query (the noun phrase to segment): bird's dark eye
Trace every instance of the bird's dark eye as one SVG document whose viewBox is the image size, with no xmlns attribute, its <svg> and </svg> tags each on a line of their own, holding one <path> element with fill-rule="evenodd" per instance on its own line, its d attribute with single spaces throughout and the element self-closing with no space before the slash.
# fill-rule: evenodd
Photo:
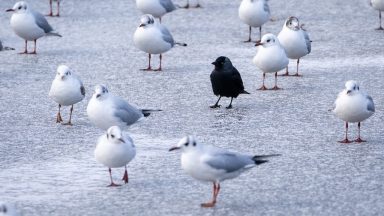
<svg viewBox="0 0 384 216">
<path fill-rule="evenodd" d="M 359 90 L 359 87 L 357 87 L 357 90 Z"/>
<path fill-rule="evenodd" d="M 22 6 L 19 6 L 18 9 L 21 10 L 22 8 Z"/>
<path fill-rule="evenodd" d="M 183 145 L 187 146 L 189 145 L 189 144 L 188 142 Z"/>
<path fill-rule="evenodd" d="M 353 89 L 356 90 L 356 86 L 355 85 Z"/>
<path fill-rule="evenodd" d="M 196 146 L 196 142 L 193 142 L 193 146 Z"/>
<path fill-rule="evenodd" d="M 115 136 L 113 135 L 110 136 L 113 138 L 115 138 Z"/>
<path fill-rule="evenodd" d="M 270 42 L 270 39 L 268 39 L 267 42 Z"/>
</svg>

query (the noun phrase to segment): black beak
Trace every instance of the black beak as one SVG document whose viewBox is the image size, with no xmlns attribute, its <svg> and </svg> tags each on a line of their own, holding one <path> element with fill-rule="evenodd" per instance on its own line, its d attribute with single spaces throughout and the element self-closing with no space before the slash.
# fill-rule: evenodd
<svg viewBox="0 0 384 216">
<path fill-rule="evenodd" d="M 351 90 L 349 90 L 348 89 L 347 94 L 350 94 L 351 92 Z"/>
<path fill-rule="evenodd" d="M 126 142 L 121 138 L 119 139 L 118 140 L 124 143 Z"/>
<path fill-rule="evenodd" d="M 14 9 L 7 9 L 6 12 L 14 12 Z"/>
<path fill-rule="evenodd" d="M 214 65 L 216 66 L 217 66 L 217 64 L 219 63 L 215 62 L 210 63 Z"/>
<path fill-rule="evenodd" d="M 260 42 L 262 41 L 257 41 L 255 45 L 255 46 L 259 46 L 264 44 Z"/>
<path fill-rule="evenodd" d="M 98 94 L 97 93 L 96 98 L 98 98 L 102 95 Z"/>
<path fill-rule="evenodd" d="M 172 151 L 180 149 L 180 147 L 173 147 L 168 150 L 171 151 Z"/>
<path fill-rule="evenodd" d="M 145 26 L 145 24 L 140 24 L 139 27 L 141 27 Z"/>
</svg>

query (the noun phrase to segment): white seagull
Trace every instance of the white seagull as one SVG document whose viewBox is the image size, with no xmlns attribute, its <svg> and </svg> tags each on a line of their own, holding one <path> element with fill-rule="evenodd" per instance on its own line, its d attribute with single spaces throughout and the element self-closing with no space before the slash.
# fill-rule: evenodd
<svg viewBox="0 0 384 216">
<path fill-rule="evenodd" d="M 380 26 L 375 30 L 384 30 L 384 29 L 381 24 L 381 12 L 384 11 L 384 0 L 370 0 L 370 4 L 374 9 L 379 11 L 379 16 Z"/>
<path fill-rule="evenodd" d="M 154 17 L 159 19 L 160 23 L 161 19 L 165 14 L 173 11 L 176 10 L 176 6 L 173 4 L 172 0 L 136 0 L 136 5 L 139 10 L 144 14 L 150 14 Z"/>
<path fill-rule="evenodd" d="M 252 27 L 257 28 L 259 28 L 260 34 L 260 39 L 261 41 L 262 31 L 262 25 L 266 23 L 270 18 L 270 10 L 268 5 L 267 0 L 242 0 L 242 1 L 239 8 L 239 17 L 242 21 L 248 25 L 249 25 L 249 38 L 246 42 L 251 42 L 251 35 Z"/>
<path fill-rule="evenodd" d="M 96 160 L 100 163 L 108 167 L 110 176 L 111 184 L 108 186 L 121 186 L 114 183 L 112 177 L 112 173 L 111 168 L 125 167 L 125 171 L 122 179 L 126 183 L 128 183 L 128 179 L 127 164 L 134 158 L 136 154 L 136 150 L 135 146 L 131 137 L 127 135 L 123 135 L 121 129 L 117 126 L 113 126 L 108 129 L 106 134 L 102 135 L 99 139 L 94 153 Z"/>
<path fill-rule="evenodd" d="M 275 85 L 271 90 L 276 90 L 281 89 L 277 85 L 277 73 L 281 70 L 288 66 L 289 61 L 286 55 L 284 48 L 280 44 L 278 39 L 275 35 L 271 34 L 265 34 L 262 38 L 260 42 L 257 42 L 255 46 L 260 46 L 256 55 L 253 59 L 253 63 L 262 70 L 263 74 L 263 86 L 258 90 L 268 90 L 264 84 L 265 77 L 265 73 L 275 73 Z"/>
<path fill-rule="evenodd" d="M 153 111 L 162 111 L 160 110 L 139 109 L 131 105 L 120 97 L 110 94 L 105 86 L 101 85 L 97 85 L 95 88 L 95 91 L 91 99 L 88 104 L 87 109 L 87 113 L 90 120 L 93 124 L 102 129 L 106 130 L 112 126 L 118 126 L 122 128 L 126 128 L 144 117 L 148 117 Z"/>
<path fill-rule="evenodd" d="M 60 1 L 62 0 L 49 0 L 50 9 L 50 13 L 46 16 L 55 16 L 59 17 L 60 15 Z M 56 1 L 57 5 L 57 11 L 56 15 L 53 15 L 53 11 L 52 2 L 55 1 Z"/>
<path fill-rule="evenodd" d="M 49 93 L 49 97 L 53 99 L 57 103 L 59 104 L 59 110 L 57 114 L 56 122 L 59 123 L 63 122 L 60 111 L 61 106 L 71 106 L 70 113 L 69 121 L 63 125 L 72 125 L 71 121 L 73 109 L 73 105 L 83 100 L 85 96 L 85 89 L 81 80 L 72 72 L 70 68 L 65 65 L 59 65 L 57 69 L 57 73 L 55 78 L 52 83 Z"/>
<path fill-rule="evenodd" d="M 61 37 L 61 35 L 54 31 L 47 21 L 43 15 L 38 12 L 32 10 L 27 3 L 23 1 L 19 1 L 14 5 L 12 9 L 5 10 L 8 12 L 13 12 L 10 22 L 11 26 L 13 30 L 17 35 L 25 40 L 25 48 L 24 52 L 20 53 L 21 54 L 36 54 L 36 40 L 44 36 L 56 36 Z M 34 41 L 34 52 L 28 53 L 27 46 L 28 41 Z"/>
<path fill-rule="evenodd" d="M 155 71 L 162 71 L 162 53 L 164 53 L 171 49 L 174 45 L 187 46 L 187 44 L 183 43 L 179 43 L 175 42 L 171 34 L 165 26 L 159 23 L 155 22 L 154 18 L 151 14 L 146 14 L 141 17 L 140 24 L 134 34 L 134 43 L 137 48 L 149 54 L 148 68 L 141 70 L 152 71 L 151 62 L 151 54 L 160 54 L 160 65 L 158 69 L 155 69 Z"/>
<path fill-rule="evenodd" d="M 348 138 L 348 122 L 354 123 L 358 122 L 358 137 L 354 142 L 366 142 L 360 138 L 360 128 L 361 122 L 365 120 L 375 113 L 375 108 L 373 100 L 369 95 L 364 93 L 359 90 L 359 86 L 357 82 L 352 80 L 346 82 L 344 91 L 340 92 L 334 104 L 333 112 L 341 119 L 346 122 L 345 125 L 346 129 L 345 134 L 345 139 L 338 142 L 343 143 L 352 143 Z"/>
<path fill-rule="evenodd" d="M 214 207 L 220 188 L 220 182 L 237 177 L 242 173 L 247 170 L 263 163 L 268 162 L 267 158 L 274 156 L 279 156 L 278 154 L 268 155 L 256 155 L 256 156 L 237 153 L 232 152 L 212 146 L 198 143 L 193 136 L 189 136 L 182 138 L 176 146 L 169 149 L 169 151 L 177 150 L 181 149 L 181 165 L 184 171 L 185 171 L 194 178 L 203 181 L 213 182 L 213 198 L 211 202 L 201 204 L 202 207 Z"/>
<path fill-rule="evenodd" d="M 301 58 L 305 56 L 311 52 L 311 41 L 307 32 L 301 27 L 304 25 L 300 25 L 298 18 L 291 16 L 285 22 L 283 27 L 278 36 L 279 41 L 285 50 L 288 58 L 293 59 L 297 59 L 297 63 L 296 72 L 293 76 L 299 76 L 299 62 Z M 289 76 L 288 67 L 286 67 L 286 73 L 282 76 Z"/>
</svg>

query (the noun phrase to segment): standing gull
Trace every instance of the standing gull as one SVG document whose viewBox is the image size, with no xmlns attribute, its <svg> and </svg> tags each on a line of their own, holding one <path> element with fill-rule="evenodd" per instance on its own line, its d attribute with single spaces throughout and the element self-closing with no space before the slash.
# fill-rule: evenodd
<svg viewBox="0 0 384 216">
<path fill-rule="evenodd" d="M 114 183 L 112 177 L 112 172 L 111 168 L 125 167 L 125 171 L 122 179 L 126 183 L 128 183 L 128 179 L 127 164 L 134 158 L 136 154 L 136 150 L 132 138 L 127 135 L 123 135 L 122 130 L 117 126 L 111 126 L 107 131 L 107 133 L 101 136 L 98 141 L 94 154 L 97 161 L 108 167 L 111 183 L 109 186 L 121 186 Z"/>
<path fill-rule="evenodd" d="M 55 16 L 59 17 L 60 15 L 60 1 L 62 0 L 49 0 L 50 9 L 50 13 L 46 16 Z M 51 2 L 56 1 L 57 5 L 57 11 L 56 15 L 53 15 L 53 9 L 52 5 L 53 3 Z"/>
<path fill-rule="evenodd" d="M 102 129 L 106 130 L 112 126 L 118 126 L 122 128 L 125 128 L 135 123 L 144 117 L 148 117 L 153 111 L 162 111 L 160 110 L 139 109 L 131 105 L 120 97 L 110 94 L 105 86 L 101 85 L 97 85 L 95 88 L 95 92 L 92 97 L 88 104 L 87 109 L 87 113 L 90 120 L 93 124 Z"/>
<path fill-rule="evenodd" d="M 271 90 L 276 90 L 281 89 L 277 85 L 277 73 L 281 70 L 288 66 L 289 61 L 286 55 L 284 48 L 280 44 L 278 39 L 275 35 L 271 34 L 267 34 L 262 37 L 261 41 L 256 43 L 256 46 L 259 46 L 259 49 L 256 55 L 253 59 L 253 63 L 255 63 L 257 67 L 261 69 L 263 73 L 263 84 L 259 90 L 269 90 L 265 86 L 264 82 L 266 73 L 275 73 L 275 85 Z"/>
<path fill-rule="evenodd" d="M 184 171 L 185 171 L 194 178 L 201 181 L 213 182 L 213 198 L 210 202 L 201 204 L 202 207 L 212 207 L 215 205 L 220 188 L 220 182 L 237 177 L 245 171 L 258 165 L 268 162 L 267 158 L 280 155 L 275 154 L 273 155 L 249 155 L 231 152 L 213 146 L 197 143 L 193 136 L 189 136 L 182 138 L 176 146 L 168 150 L 171 151 L 181 149 L 181 165 Z"/>
<path fill-rule="evenodd" d="M 159 19 L 160 23 L 161 19 L 165 14 L 173 11 L 176 10 L 176 6 L 173 4 L 172 0 L 136 0 L 136 5 L 139 10 L 144 14 L 150 14 L 154 17 Z"/>
<path fill-rule="evenodd" d="M 216 96 L 220 96 L 216 103 L 212 106 L 209 107 L 214 108 L 220 107 L 219 102 L 222 97 L 231 97 L 231 103 L 225 108 L 229 109 L 232 108 L 232 102 L 233 98 L 237 98 L 238 94 L 249 94 L 244 88 L 241 76 L 237 69 L 233 66 L 229 58 L 222 56 L 218 58 L 212 63 L 215 67 L 210 76 L 213 91 Z"/>
<path fill-rule="evenodd" d="M 148 71 L 152 71 L 151 62 L 151 54 L 160 54 L 160 64 L 159 68 L 153 71 L 162 71 L 162 53 L 164 53 L 171 49 L 174 45 L 187 46 L 187 44 L 183 43 L 179 43 L 175 42 L 171 34 L 165 26 L 159 23 L 155 22 L 154 18 L 151 14 L 146 14 L 141 17 L 140 24 L 134 34 L 134 43 L 137 48 L 147 53 L 149 57 L 148 60 L 148 68 L 142 70 Z"/>
<path fill-rule="evenodd" d="M 248 25 L 249 25 L 249 39 L 243 42 L 251 42 L 251 35 L 252 27 L 257 28 L 259 28 L 260 35 L 259 39 L 261 40 L 262 34 L 262 25 L 266 23 L 270 18 L 270 10 L 268 5 L 267 0 L 242 0 L 242 1 L 239 8 L 239 17 L 242 21 Z"/>
<path fill-rule="evenodd" d="M 36 40 L 44 36 L 56 36 L 61 37 L 61 35 L 55 32 L 52 28 L 48 23 L 44 16 L 38 12 L 33 11 L 25 1 L 20 1 L 15 4 L 13 8 L 5 11 L 8 12 L 13 12 L 10 22 L 12 28 L 17 35 L 25 40 L 25 51 L 19 54 L 36 54 Z M 34 41 L 34 52 L 28 53 L 27 49 L 27 45 L 28 41 Z"/>
<path fill-rule="evenodd" d="M 288 58 L 293 59 L 297 59 L 297 63 L 296 72 L 293 76 L 299 76 L 299 63 L 300 59 L 311 52 L 311 41 L 308 34 L 302 27 L 304 25 L 300 25 L 298 18 L 291 16 L 286 21 L 281 31 L 278 36 L 279 41 L 285 50 Z M 286 73 L 282 76 L 289 76 L 288 65 L 286 68 Z"/>
<path fill-rule="evenodd" d="M 74 104 L 75 104 L 83 100 L 85 96 L 85 89 L 81 80 L 72 72 L 70 68 L 64 65 L 60 65 L 57 69 L 57 73 L 55 78 L 52 83 L 51 88 L 49 92 L 49 97 L 59 104 L 59 110 L 57 114 L 56 122 L 59 123 L 63 122 L 60 111 L 61 106 L 71 106 L 70 113 L 69 121 L 63 125 L 72 125 L 71 121 L 72 117 L 73 108 Z"/>
<path fill-rule="evenodd" d="M 379 11 L 379 18 L 380 26 L 375 30 L 384 30 L 384 29 L 381 24 L 381 12 L 384 11 L 384 0 L 370 0 L 370 4 L 374 9 Z"/>
<path fill-rule="evenodd" d="M 359 143 L 365 141 L 361 139 L 360 134 L 360 130 L 361 122 L 365 120 L 375 113 L 375 108 L 373 100 L 369 95 L 364 93 L 359 90 L 359 86 L 357 82 L 352 80 L 346 82 L 344 91 L 340 92 L 335 102 L 333 111 L 336 115 L 336 116 L 345 121 L 345 125 L 346 129 L 345 134 L 345 139 L 338 142 L 343 143 L 352 143 L 348 138 L 348 122 L 354 123 L 358 122 L 358 138 L 354 141 Z"/>
</svg>

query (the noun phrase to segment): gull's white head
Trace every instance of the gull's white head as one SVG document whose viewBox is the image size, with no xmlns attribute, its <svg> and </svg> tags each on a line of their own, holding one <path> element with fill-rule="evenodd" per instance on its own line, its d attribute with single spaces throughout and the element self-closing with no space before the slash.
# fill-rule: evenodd
<svg viewBox="0 0 384 216">
<path fill-rule="evenodd" d="M 28 4 L 27 3 L 23 1 L 20 1 L 18 2 L 14 5 L 12 9 L 9 9 L 5 11 L 7 12 L 21 13 L 25 13 L 29 8 Z"/>
<path fill-rule="evenodd" d="M 268 33 L 269 34 L 265 34 L 262 38 L 260 42 L 259 40 L 255 45 L 256 46 L 260 46 L 260 45 L 266 48 L 267 47 L 276 46 L 274 45 L 279 45 L 279 42 L 276 36 L 272 34 Z"/>
<path fill-rule="evenodd" d="M 357 82 L 353 80 L 350 80 L 345 83 L 345 88 L 346 94 L 351 95 L 359 91 L 359 86 Z"/>
<path fill-rule="evenodd" d="M 177 145 L 169 149 L 169 151 L 179 150 L 183 150 L 181 151 L 184 152 L 192 151 L 200 147 L 200 146 L 197 142 L 194 136 L 187 136 L 185 137 L 184 137 L 179 141 Z"/>
<path fill-rule="evenodd" d="M 107 87 L 106 87 L 103 85 L 97 85 L 95 88 L 95 90 L 93 96 L 94 98 L 98 99 L 102 99 L 108 95 L 108 91 Z"/>
<path fill-rule="evenodd" d="M 292 16 L 288 18 L 285 23 L 285 26 L 290 29 L 296 31 L 300 30 L 300 26 L 299 21 L 297 17 Z"/>
<path fill-rule="evenodd" d="M 106 135 L 108 140 L 113 143 L 118 144 L 125 143 L 121 129 L 117 126 L 111 126 L 107 131 L 107 135 Z"/>
<path fill-rule="evenodd" d="M 59 65 L 57 69 L 56 79 L 62 80 L 66 80 L 68 78 L 72 76 L 72 73 L 69 67 L 65 65 Z"/>
<path fill-rule="evenodd" d="M 153 16 L 149 14 L 146 14 L 142 16 L 140 20 L 140 23 L 139 28 L 145 28 L 145 27 L 153 25 L 155 22 L 155 20 Z"/>
</svg>

